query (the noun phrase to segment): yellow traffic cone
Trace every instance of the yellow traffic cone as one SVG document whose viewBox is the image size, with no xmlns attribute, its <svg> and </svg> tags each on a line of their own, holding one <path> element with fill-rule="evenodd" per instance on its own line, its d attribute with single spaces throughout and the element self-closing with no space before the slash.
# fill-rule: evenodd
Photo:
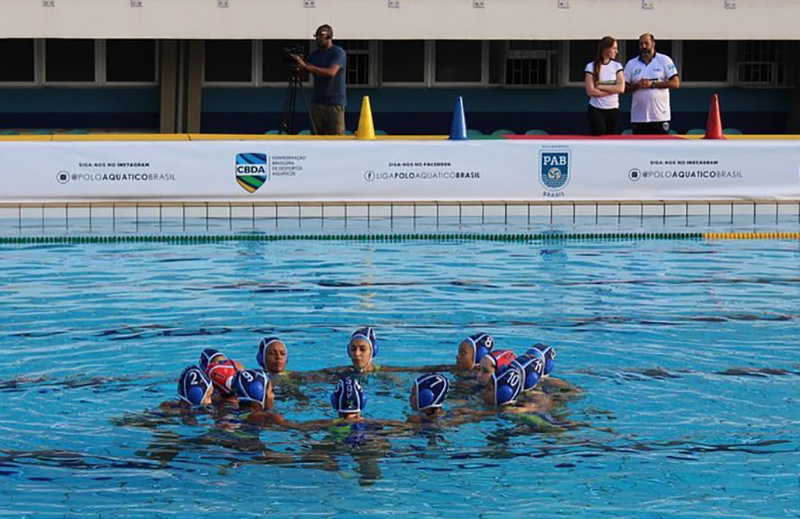
<svg viewBox="0 0 800 519">
<path fill-rule="evenodd" d="M 361 140 L 374 140 L 376 139 L 373 121 L 370 104 L 368 96 L 363 96 L 362 104 L 358 127 L 356 135 L 356 139 Z"/>
</svg>

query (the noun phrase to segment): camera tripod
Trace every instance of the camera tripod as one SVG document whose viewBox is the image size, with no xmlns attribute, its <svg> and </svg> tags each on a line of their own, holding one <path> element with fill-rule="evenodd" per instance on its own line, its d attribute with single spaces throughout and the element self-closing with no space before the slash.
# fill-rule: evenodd
<svg viewBox="0 0 800 519">
<path fill-rule="evenodd" d="M 288 84 L 286 97 L 281 115 L 279 118 L 277 127 L 280 134 L 295 134 L 294 126 L 294 122 L 296 110 L 297 92 L 301 93 L 304 102 L 309 112 L 309 120 L 311 125 L 312 133 L 316 134 L 316 130 L 313 119 L 310 113 L 310 106 L 305 92 L 303 89 L 301 71 L 299 67 L 292 67 Z"/>
</svg>

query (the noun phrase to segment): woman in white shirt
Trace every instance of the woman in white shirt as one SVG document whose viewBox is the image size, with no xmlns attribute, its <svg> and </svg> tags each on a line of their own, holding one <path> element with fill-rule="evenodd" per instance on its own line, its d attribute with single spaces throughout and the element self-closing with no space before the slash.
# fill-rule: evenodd
<svg viewBox="0 0 800 519">
<path fill-rule="evenodd" d="M 588 118 L 591 134 L 596 136 L 605 135 L 614 135 L 619 133 L 619 94 L 624 93 L 625 83 L 622 64 L 614 60 L 618 53 L 618 47 L 616 39 L 610 36 L 605 36 L 599 43 L 595 59 L 587 64 L 585 68 L 585 86 L 586 92 L 589 97 Z"/>
</svg>

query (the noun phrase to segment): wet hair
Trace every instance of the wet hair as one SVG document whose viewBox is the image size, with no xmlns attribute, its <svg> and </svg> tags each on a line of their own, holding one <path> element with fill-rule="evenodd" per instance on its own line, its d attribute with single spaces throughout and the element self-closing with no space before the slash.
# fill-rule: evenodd
<svg viewBox="0 0 800 519">
<path fill-rule="evenodd" d="M 595 80 L 599 80 L 600 70 L 603 63 L 605 50 L 610 48 L 618 41 L 611 36 L 605 36 L 599 41 L 594 61 L 594 68 L 593 66 Z"/>
</svg>

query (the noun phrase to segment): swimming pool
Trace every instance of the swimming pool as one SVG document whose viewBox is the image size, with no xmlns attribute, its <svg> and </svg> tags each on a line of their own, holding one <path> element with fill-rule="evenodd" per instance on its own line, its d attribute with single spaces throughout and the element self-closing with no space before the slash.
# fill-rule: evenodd
<svg viewBox="0 0 800 519">
<path fill-rule="evenodd" d="M 628 240 L 624 242 L 577 241 L 549 243 L 488 242 L 479 240 L 366 243 L 348 240 L 320 242 L 300 239 L 280 242 L 237 241 L 200 244 L 36 244 L 0 246 L 0 333 L 5 361 L 0 368 L 0 516 L 175 517 L 235 513 L 241 516 L 462 516 L 649 517 L 796 517 L 800 432 L 799 390 L 800 246 L 797 241 Z M 584 397 L 568 405 L 564 416 L 589 424 L 568 432 L 540 432 L 517 428 L 504 418 L 390 439 L 390 445 L 361 452 L 334 448 L 327 463 L 311 463 L 305 455 L 320 445 L 321 436 L 268 430 L 255 434 L 278 457 L 264 457 L 248 446 L 254 432 L 218 428 L 204 415 L 193 425 L 171 420 L 132 427 L 129 419 L 174 397 L 176 377 L 184 365 L 195 363 L 202 347 L 214 346 L 253 368 L 257 343 L 263 335 L 279 334 L 288 344 L 291 370 L 307 370 L 346 364 L 345 345 L 350 332 L 364 323 L 376 326 L 382 345 L 378 362 L 394 366 L 452 362 L 458 340 L 475 331 L 490 331 L 501 346 L 520 352 L 538 340 L 558 348 L 557 374 L 585 389 Z M 405 418 L 412 374 L 401 374 L 398 381 L 374 376 L 367 383 L 369 417 Z M 327 383 L 304 387 L 308 402 L 292 399 L 277 402 L 276 409 L 294 420 L 330 417 Z"/>
</svg>

